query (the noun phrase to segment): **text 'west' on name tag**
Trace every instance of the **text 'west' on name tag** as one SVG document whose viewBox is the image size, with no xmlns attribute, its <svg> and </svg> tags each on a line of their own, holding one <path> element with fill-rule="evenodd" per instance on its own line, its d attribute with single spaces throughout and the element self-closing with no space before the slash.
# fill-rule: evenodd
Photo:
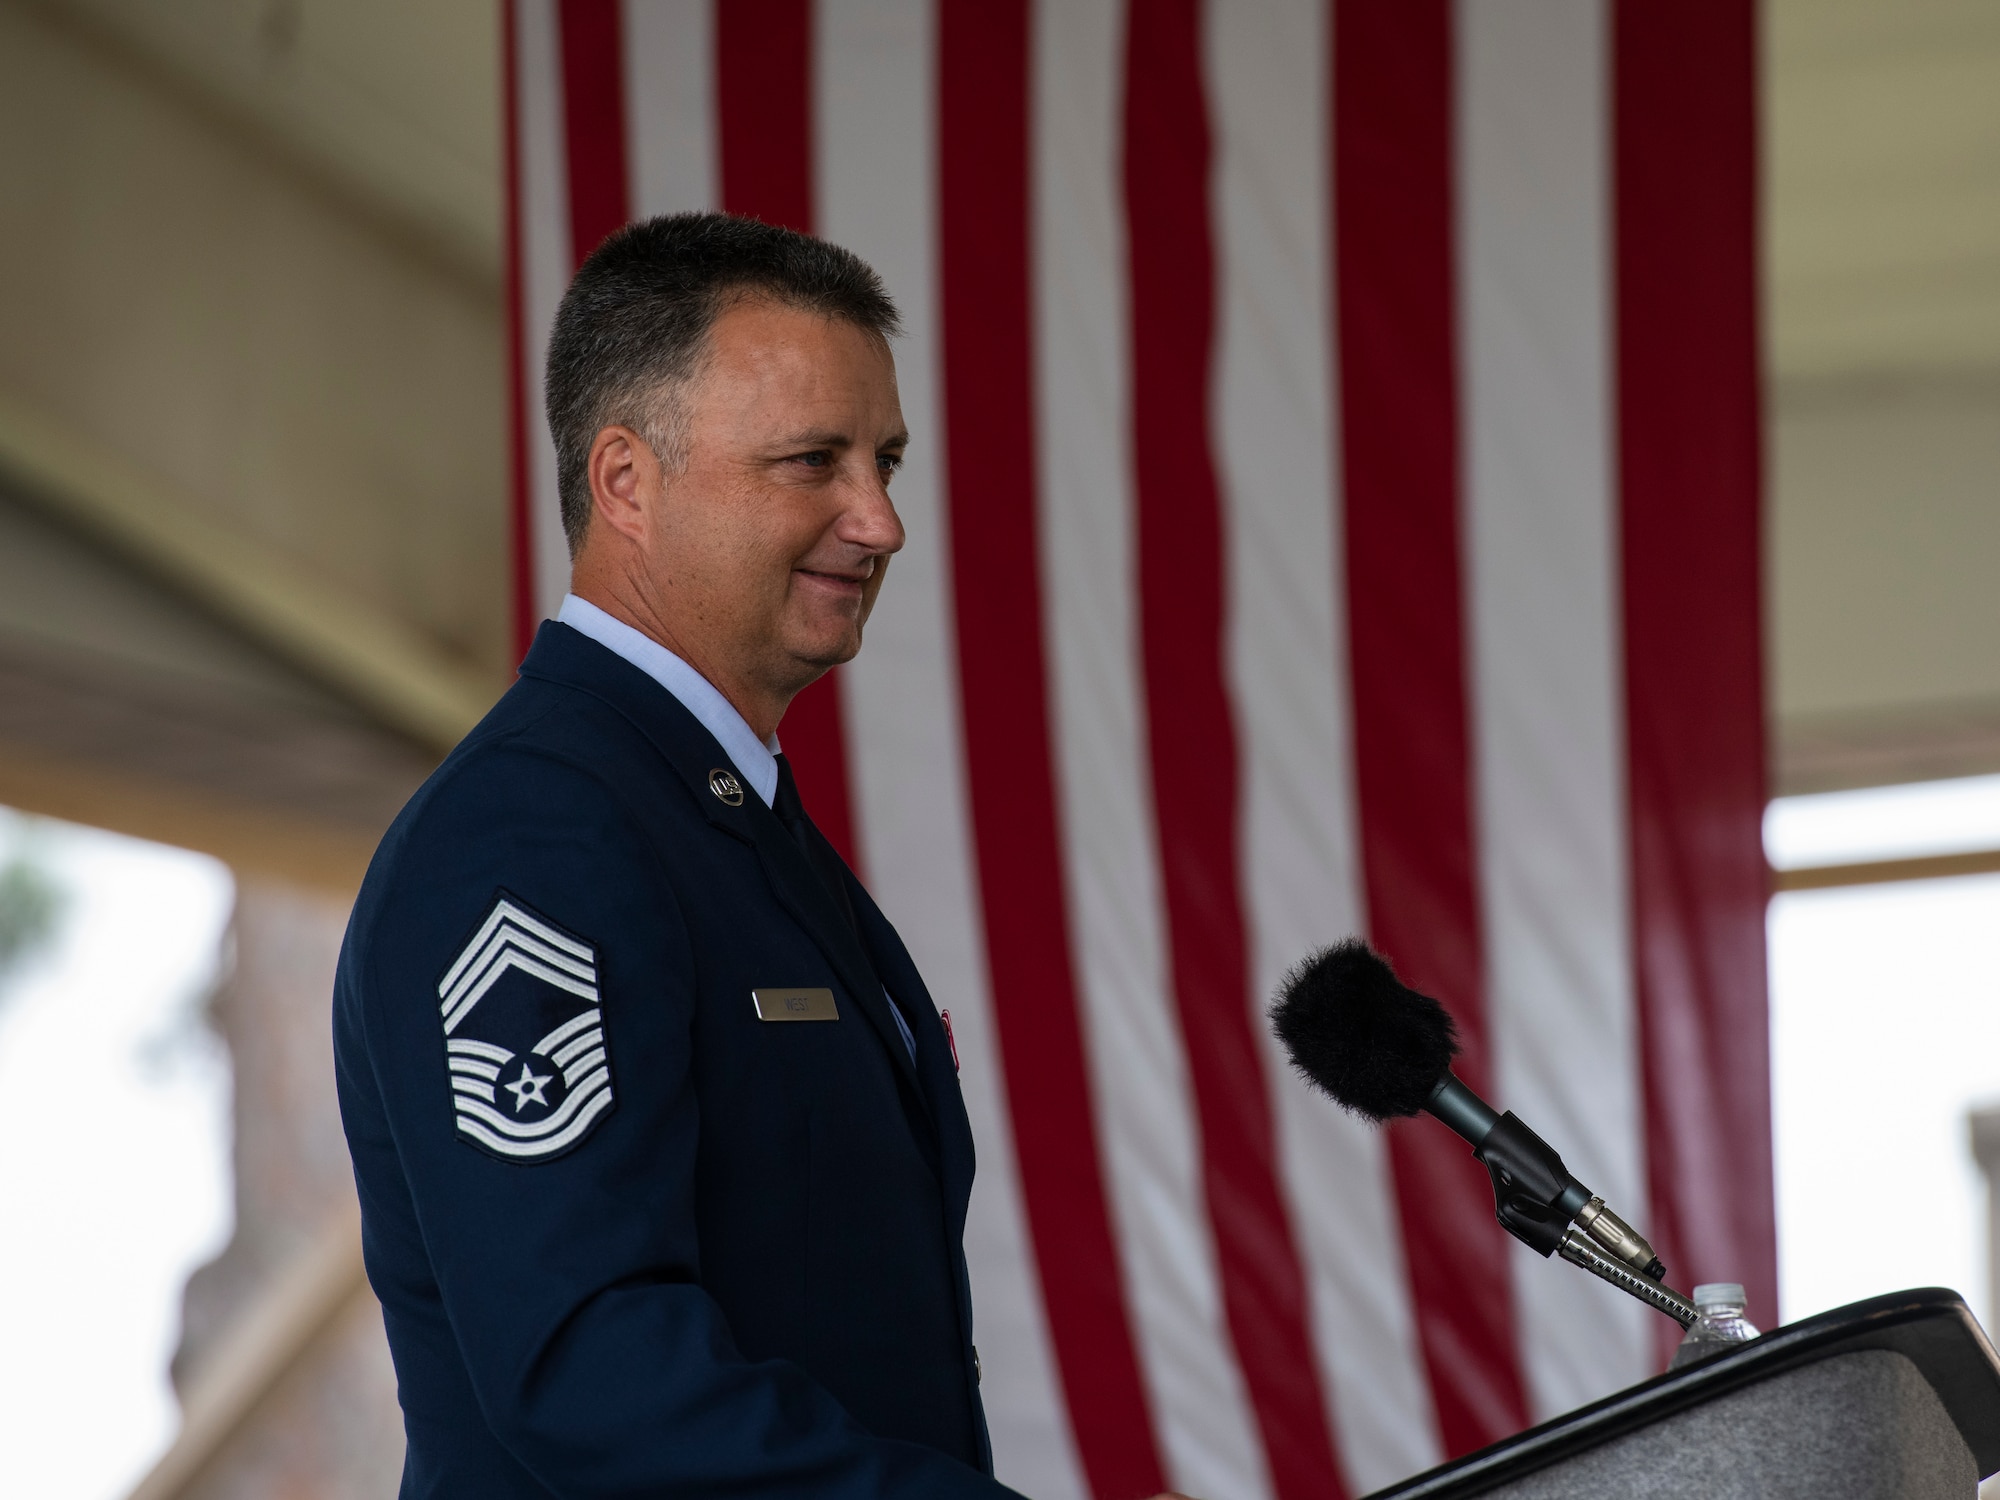
<svg viewBox="0 0 2000 1500">
<path fill-rule="evenodd" d="M 840 1018 L 833 992 L 827 988 L 759 988 L 752 991 L 753 1002 L 760 1020 L 768 1022 L 797 1021 L 835 1021 Z"/>
</svg>

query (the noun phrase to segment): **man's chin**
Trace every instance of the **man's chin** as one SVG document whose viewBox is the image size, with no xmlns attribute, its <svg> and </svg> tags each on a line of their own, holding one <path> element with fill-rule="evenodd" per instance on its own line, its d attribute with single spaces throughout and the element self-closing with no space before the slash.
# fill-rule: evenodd
<svg viewBox="0 0 2000 1500">
<path fill-rule="evenodd" d="M 813 664 L 821 672 L 854 659 L 862 646 L 863 624 L 849 611 L 814 611 L 816 617 L 794 618 L 780 634 L 786 653 L 799 662 Z"/>
<path fill-rule="evenodd" d="M 789 642 L 787 653 L 808 683 L 836 667 L 852 660 L 859 652 L 861 644 L 860 632 L 850 626 L 846 633 L 836 637 Z"/>
</svg>

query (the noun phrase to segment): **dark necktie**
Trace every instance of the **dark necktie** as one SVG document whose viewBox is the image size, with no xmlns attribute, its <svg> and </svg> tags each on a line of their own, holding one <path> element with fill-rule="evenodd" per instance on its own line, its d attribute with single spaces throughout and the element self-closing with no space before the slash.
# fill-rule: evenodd
<svg viewBox="0 0 2000 1500">
<path fill-rule="evenodd" d="M 778 774 L 772 809 L 804 853 L 809 864 L 836 902 L 851 930 L 858 931 L 851 901 L 845 885 L 844 869 L 838 857 L 812 824 L 806 813 L 787 757 L 781 753 L 775 756 Z"/>
</svg>

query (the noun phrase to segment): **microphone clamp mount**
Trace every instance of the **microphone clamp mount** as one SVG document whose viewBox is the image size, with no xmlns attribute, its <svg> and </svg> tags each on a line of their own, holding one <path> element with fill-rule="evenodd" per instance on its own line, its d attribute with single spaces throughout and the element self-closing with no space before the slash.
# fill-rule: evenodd
<svg viewBox="0 0 2000 1500">
<path fill-rule="evenodd" d="M 1507 1231 L 1544 1257 L 1559 1254 L 1688 1327 L 1697 1315 L 1692 1304 L 1662 1283 L 1667 1271 L 1649 1243 L 1568 1172 L 1558 1153 L 1513 1114 L 1496 1112 L 1447 1069 L 1423 1106 L 1467 1141 L 1491 1178 L 1497 1219 Z"/>
</svg>

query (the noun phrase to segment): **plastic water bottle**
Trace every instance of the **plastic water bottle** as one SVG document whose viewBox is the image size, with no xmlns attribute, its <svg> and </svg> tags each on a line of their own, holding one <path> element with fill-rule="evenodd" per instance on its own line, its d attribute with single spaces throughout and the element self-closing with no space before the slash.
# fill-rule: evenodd
<svg viewBox="0 0 2000 1500">
<path fill-rule="evenodd" d="M 1700 1314 L 1699 1318 L 1688 1330 L 1670 1362 L 1669 1369 L 1678 1369 L 1722 1353 L 1729 1347 L 1758 1338 L 1759 1331 L 1745 1318 L 1746 1296 L 1743 1285 L 1734 1283 L 1707 1283 L 1694 1287 L 1692 1299 Z"/>
</svg>

